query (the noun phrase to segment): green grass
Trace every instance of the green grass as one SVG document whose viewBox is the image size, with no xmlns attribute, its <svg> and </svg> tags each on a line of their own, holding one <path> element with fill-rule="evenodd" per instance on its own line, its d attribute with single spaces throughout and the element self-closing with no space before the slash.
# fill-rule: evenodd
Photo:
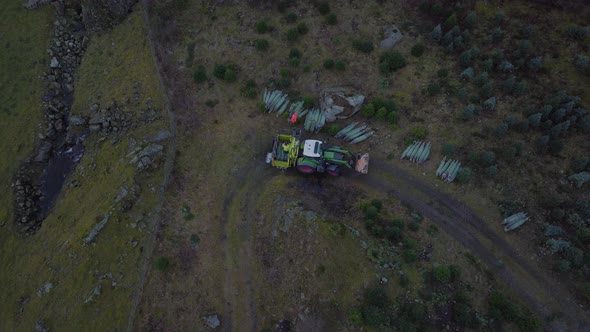
<svg viewBox="0 0 590 332">
<path fill-rule="evenodd" d="M 42 119 L 41 97 L 45 89 L 39 75 L 48 67 L 49 59 L 45 51 L 51 36 L 53 10 L 47 7 L 34 11 L 25 10 L 20 0 L 9 0 L 0 13 L 0 37 L 1 42 L 0 49 L 0 127 L 0 156 L 0 187 L 4 193 L 0 197 L 0 225 L 11 224 L 12 197 L 10 186 L 13 176 L 20 162 L 32 152 L 34 146 L 39 123 Z M 6 142 L 18 142 L 15 144 L 6 144 Z"/>
<path fill-rule="evenodd" d="M 156 188 L 160 185 L 163 172 L 161 168 L 151 175 L 137 178 L 142 187 L 140 198 L 131 210 L 122 213 L 116 206 L 106 226 L 97 237 L 95 244 L 84 245 L 82 240 L 112 206 L 121 186 L 131 188 L 136 171 L 126 156 L 132 138 L 140 139 L 167 125 L 162 120 L 130 130 L 118 144 L 112 144 L 110 137 L 102 143 L 96 133 L 85 142 L 86 150 L 84 157 L 72 176 L 82 184 L 75 188 L 65 187 L 56 205 L 37 234 L 29 238 L 21 238 L 8 226 L 0 236 L 3 247 L 0 260 L 4 268 L 0 272 L 0 283 L 4 300 L 0 306 L 0 319 L 4 330 L 30 330 L 38 319 L 45 319 L 50 329 L 61 330 L 76 330 L 90 322 L 96 330 L 120 330 L 126 328 L 141 261 L 141 248 L 148 233 L 130 225 L 143 214 L 145 223 L 149 223 L 150 213 L 158 200 Z M 146 38 L 142 8 L 136 7 L 134 13 L 120 25 L 107 33 L 92 36 L 90 45 L 76 74 L 73 114 L 87 114 L 89 106 L 96 101 L 104 105 L 114 99 L 121 105 L 127 97 L 134 98 L 134 83 L 141 87 L 139 105 L 132 104 L 124 106 L 124 111 L 136 114 L 146 105 L 147 98 L 152 97 L 154 107 L 162 108 L 163 103 L 155 68 Z M 38 11 L 20 11 L 20 0 L 12 13 L 15 17 L 11 24 L 20 31 L 34 32 L 32 37 L 16 37 L 24 40 L 29 38 L 39 52 L 33 49 L 18 55 L 25 63 L 19 68 L 35 79 L 46 67 L 46 61 L 41 66 L 32 66 L 30 57 L 43 57 L 49 38 L 40 38 L 51 31 L 51 7 Z M 28 117 L 35 120 L 30 129 L 22 128 L 22 134 L 12 133 L 12 138 L 29 143 L 40 120 L 40 106 L 33 102 L 23 103 L 17 108 L 29 110 Z M 39 100 L 42 89 L 33 89 L 36 85 L 33 78 L 32 83 L 20 85 L 16 93 L 25 100 Z M 39 298 L 35 293 L 48 280 L 56 286 L 46 295 Z M 15 320 L 20 297 L 31 298 L 21 316 Z M 84 304 L 92 289 L 98 285 L 102 286 L 102 293 L 95 297 L 92 303 Z M 35 22 L 28 30 L 21 27 L 29 22 Z M 138 241 L 139 245 L 133 248 L 132 241 Z M 165 109 L 159 112 L 166 119 Z M 18 159 L 13 151 L 11 160 Z M 9 172 L 2 168 L 2 176 Z M 27 153 L 23 145 L 21 154 Z M 2 201 L 2 209 L 8 204 Z M 112 278 L 102 277 L 110 273 Z M 4 24 L 10 20 L 4 17 Z M 2 129 L 1 135 L 8 133 Z"/>
</svg>

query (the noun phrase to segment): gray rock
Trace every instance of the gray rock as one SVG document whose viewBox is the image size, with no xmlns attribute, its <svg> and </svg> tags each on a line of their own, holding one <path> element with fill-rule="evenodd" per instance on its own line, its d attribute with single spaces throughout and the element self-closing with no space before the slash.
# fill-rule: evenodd
<svg viewBox="0 0 590 332">
<path fill-rule="evenodd" d="M 36 293 L 38 297 L 41 297 L 48 293 L 54 287 L 53 283 L 52 283 L 48 281 L 48 282 L 45 283 Z"/>
<path fill-rule="evenodd" d="M 209 328 L 214 329 L 220 326 L 220 321 L 218 317 L 218 315 L 212 315 L 204 317 L 203 318 L 203 319 L 205 323 Z"/>
<path fill-rule="evenodd" d="M 93 115 L 88 122 L 91 125 L 98 125 L 102 124 L 103 120 L 103 118 L 101 114 L 97 113 Z"/>
<path fill-rule="evenodd" d="M 73 116 L 69 118 L 69 124 L 72 125 L 77 126 L 81 125 L 85 125 L 86 124 L 86 120 L 84 118 L 77 116 Z"/>
<path fill-rule="evenodd" d="M 59 132 L 63 131 L 64 127 L 63 126 L 63 121 L 60 119 L 59 119 L 55 121 L 54 125 L 55 129 Z"/>
<path fill-rule="evenodd" d="M 54 56 L 51 60 L 50 65 L 51 68 L 57 68 L 59 66 L 59 62 Z"/>
<path fill-rule="evenodd" d="M 106 224 L 110 218 L 112 212 L 108 212 L 99 223 L 96 224 L 84 240 L 84 244 L 88 244 L 94 241 L 96 237 L 100 232 L 106 225 Z"/>
<path fill-rule="evenodd" d="M 337 87 L 333 88 L 329 88 L 323 89 L 320 93 L 320 108 L 326 115 L 326 121 L 331 122 L 337 119 L 346 119 L 359 112 L 365 99 L 363 95 L 358 94 L 354 89 L 342 87 Z"/>
<path fill-rule="evenodd" d="M 35 331 L 38 332 L 49 332 L 50 330 L 48 329 L 44 320 L 38 320 L 36 323 L 35 327 Z"/>
<path fill-rule="evenodd" d="M 45 141 L 40 144 L 39 149 L 37 155 L 34 160 L 35 162 L 39 162 L 50 159 L 49 158 L 49 157 L 52 147 L 52 143 Z"/>
<path fill-rule="evenodd" d="M 99 284 L 91 291 L 89 295 L 84 302 L 85 303 L 89 303 L 93 301 L 94 297 L 100 295 L 102 290 L 102 286 Z"/>
<path fill-rule="evenodd" d="M 172 137 L 172 136 L 171 132 L 165 129 L 162 129 L 157 133 L 149 140 L 152 142 L 159 142 L 167 140 Z"/>
<path fill-rule="evenodd" d="M 89 127 L 90 131 L 97 132 L 101 130 L 101 126 L 99 125 L 90 125 Z"/>
<path fill-rule="evenodd" d="M 403 36 L 401 32 L 397 28 L 395 25 L 384 26 L 383 30 L 385 38 L 380 42 L 380 46 L 385 49 L 390 49 L 401 40 L 402 40 Z"/>
<path fill-rule="evenodd" d="M 91 107 L 91 111 L 94 112 L 98 112 L 99 110 L 99 105 L 97 104 L 93 104 Z"/>
<path fill-rule="evenodd" d="M 115 202 L 119 202 L 120 201 L 128 195 L 128 190 L 126 188 L 122 187 L 121 186 L 120 192 L 115 199 Z"/>
<path fill-rule="evenodd" d="M 25 0 L 22 6 L 28 9 L 35 9 L 42 5 L 46 4 L 51 2 L 53 0 Z"/>
</svg>

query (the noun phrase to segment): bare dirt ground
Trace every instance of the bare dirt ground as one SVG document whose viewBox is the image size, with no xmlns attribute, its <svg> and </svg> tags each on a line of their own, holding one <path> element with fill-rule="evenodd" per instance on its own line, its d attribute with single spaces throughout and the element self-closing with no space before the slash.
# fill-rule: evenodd
<svg viewBox="0 0 590 332">
<path fill-rule="evenodd" d="M 273 304 L 263 303 L 276 291 L 261 275 L 268 274 L 271 267 L 261 266 L 258 247 L 264 234 L 256 233 L 269 218 L 261 205 L 261 196 L 276 186 L 291 186 L 299 189 L 312 200 L 322 198 L 322 179 L 300 176 L 271 169 L 263 163 L 268 141 L 279 120 L 260 120 L 266 115 L 235 112 L 253 105 L 224 105 L 224 109 L 206 113 L 193 111 L 194 101 L 187 93 L 191 89 L 174 70 L 174 60 L 161 48 L 157 56 L 162 63 L 163 77 L 178 118 L 178 142 L 177 163 L 173 176 L 172 185 L 165 202 L 163 225 L 155 255 L 178 253 L 190 234 L 198 234 L 201 240 L 198 255 L 183 272 L 175 272 L 167 275 L 154 271 L 150 272 L 139 306 L 135 329 L 170 330 L 199 326 L 202 317 L 215 312 L 221 317 L 223 331 L 245 330 L 257 331 L 280 319 L 264 317 L 261 311 Z M 572 331 L 582 331 L 589 325 L 588 314 L 578 306 L 566 290 L 492 229 L 467 206 L 451 196 L 436 189 L 390 162 L 381 161 L 378 156 L 372 160 L 369 175 L 329 180 L 348 183 L 357 193 L 367 190 L 384 192 L 416 209 L 462 244 L 484 263 L 498 276 L 542 318 L 560 312 Z M 194 211 L 198 211 L 197 222 L 188 224 L 179 211 L 182 204 L 189 204 Z M 322 321 L 310 319 L 311 329 L 321 329 Z M 192 152 L 208 156 L 195 161 L 189 157 Z M 220 145 L 213 142 L 223 142 L 226 148 L 221 152 L 216 150 Z M 192 260 L 185 257 L 175 260 L 174 264 L 182 264 L 184 260 Z M 234 151 L 239 145 L 241 152 Z"/>
</svg>

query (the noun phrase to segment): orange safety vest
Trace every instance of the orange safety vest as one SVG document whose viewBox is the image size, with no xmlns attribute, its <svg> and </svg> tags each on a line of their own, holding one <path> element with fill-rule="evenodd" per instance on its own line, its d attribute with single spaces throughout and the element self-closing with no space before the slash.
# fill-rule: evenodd
<svg viewBox="0 0 590 332">
<path fill-rule="evenodd" d="M 293 125 L 294 124 L 296 123 L 298 115 L 298 112 L 296 112 L 291 116 L 290 121 Z"/>
</svg>

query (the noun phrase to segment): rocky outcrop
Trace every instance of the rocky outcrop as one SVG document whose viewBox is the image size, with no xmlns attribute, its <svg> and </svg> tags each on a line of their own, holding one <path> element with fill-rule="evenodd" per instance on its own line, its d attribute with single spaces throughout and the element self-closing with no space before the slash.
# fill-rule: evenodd
<svg viewBox="0 0 590 332">
<path fill-rule="evenodd" d="M 82 13 L 84 22 L 88 29 L 94 31 L 110 28 L 123 21 L 130 11 L 133 4 L 137 3 L 137 0 L 81 0 Z"/>
</svg>

